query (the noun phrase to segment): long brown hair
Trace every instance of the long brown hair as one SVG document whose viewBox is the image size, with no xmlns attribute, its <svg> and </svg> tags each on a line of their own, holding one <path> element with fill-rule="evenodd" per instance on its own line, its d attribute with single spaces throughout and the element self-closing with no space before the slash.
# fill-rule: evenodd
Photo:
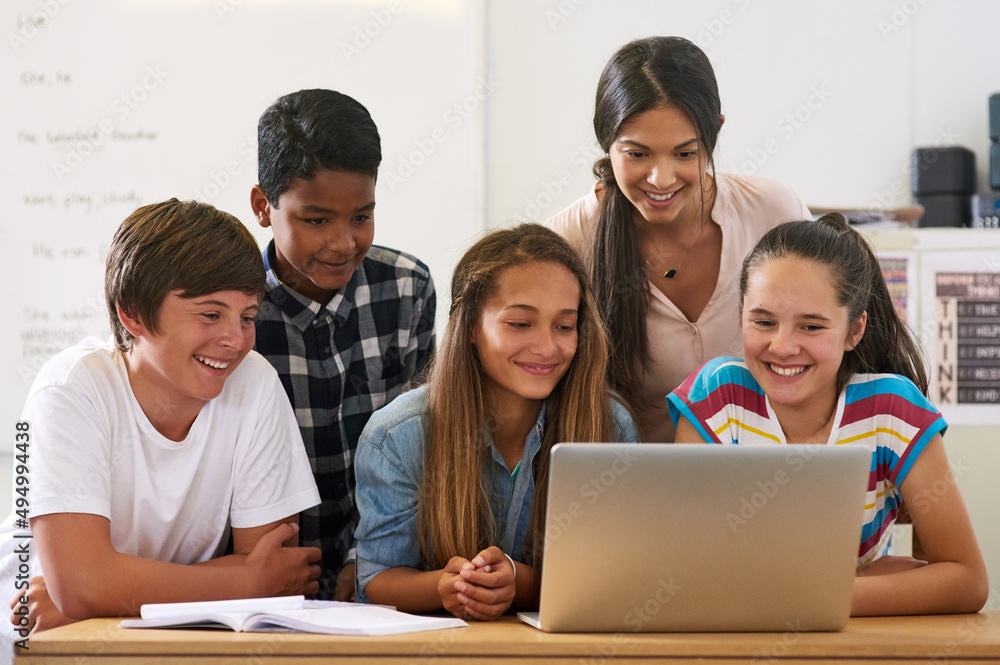
<svg viewBox="0 0 1000 665">
<path fill-rule="evenodd" d="M 829 213 L 815 221 L 795 221 L 779 225 L 764 235 L 742 263 L 739 287 L 741 313 L 751 272 L 776 259 L 793 256 L 815 262 L 826 267 L 836 290 L 838 304 L 847 308 L 849 326 L 867 311 L 867 320 L 863 336 L 853 350 L 845 352 L 837 377 L 837 394 L 841 391 L 855 373 L 892 373 L 907 377 L 926 395 L 928 391 L 928 377 L 919 348 L 909 329 L 896 312 L 877 258 L 866 239 L 849 225 L 845 217 L 839 213 Z"/>
<path fill-rule="evenodd" d="M 638 114 L 664 106 L 671 106 L 683 112 L 694 124 L 701 152 L 707 155 L 707 166 L 714 176 L 713 154 L 721 124 L 721 106 L 715 74 L 707 57 L 694 43 L 680 37 L 651 37 L 633 41 L 622 47 L 607 64 L 600 78 L 595 101 L 594 128 L 598 143 L 607 155 L 625 123 Z M 642 406 L 638 388 L 650 358 L 646 323 L 649 295 L 647 274 L 633 217 L 636 210 L 616 182 L 609 157 L 605 156 L 594 164 L 594 174 L 604 186 L 593 248 L 592 278 L 602 317 L 610 334 L 609 379 L 612 387 L 633 406 Z M 705 204 L 703 188 L 702 209 Z"/>
<path fill-rule="evenodd" d="M 433 567 L 443 567 L 454 556 L 470 558 L 498 540 L 498 526 L 494 522 L 484 483 L 484 471 L 491 454 L 486 443 L 493 414 L 485 386 L 487 378 L 472 346 L 473 335 L 481 324 L 483 305 L 496 290 L 500 276 L 506 270 L 534 262 L 550 262 L 566 267 L 581 287 L 577 327 L 578 344 L 573 363 L 547 399 L 544 431 L 534 470 L 535 485 L 531 524 L 524 548 L 525 562 L 540 561 L 546 500 L 549 451 L 558 441 L 595 442 L 611 440 L 613 432 L 606 373 L 606 338 L 581 258 L 560 236 L 538 224 L 527 224 L 492 232 L 477 242 L 458 262 L 452 280 L 450 317 L 428 379 L 428 421 L 425 444 L 425 461 L 417 515 L 422 562 Z"/>
</svg>

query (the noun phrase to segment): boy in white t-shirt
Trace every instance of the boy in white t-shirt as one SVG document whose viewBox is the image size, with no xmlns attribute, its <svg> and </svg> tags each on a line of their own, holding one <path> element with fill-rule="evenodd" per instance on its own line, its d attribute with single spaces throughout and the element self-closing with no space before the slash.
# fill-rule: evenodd
<svg viewBox="0 0 1000 665">
<path fill-rule="evenodd" d="M 105 288 L 115 343 L 89 339 L 58 354 L 42 368 L 32 387 L 20 423 L 16 467 L 14 514 L 0 526 L 0 570 L 15 594 L 11 601 L 15 640 L 23 646 L 30 629 L 41 630 L 89 617 L 135 615 L 142 603 L 188 601 L 312 593 L 318 588 L 320 550 L 298 547 L 298 512 L 318 504 L 319 497 L 291 407 L 274 369 L 252 349 L 255 337 L 254 317 L 266 284 L 263 263 L 255 239 L 237 219 L 206 204 L 173 200 L 137 209 L 117 230 L 108 256 Z M 222 557 L 231 534 L 235 553 Z"/>
</svg>

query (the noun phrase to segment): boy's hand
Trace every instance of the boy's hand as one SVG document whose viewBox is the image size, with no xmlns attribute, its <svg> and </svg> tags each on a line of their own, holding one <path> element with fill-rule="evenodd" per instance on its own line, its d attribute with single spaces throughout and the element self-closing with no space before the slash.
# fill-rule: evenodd
<svg viewBox="0 0 1000 665">
<path fill-rule="evenodd" d="M 454 587 L 459 591 L 458 598 L 463 604 L 468 615 L 479 620 L 490 621 L 499 618 L 511 605 L 515 596 L 515 574 L 510 560 L 498 547 L 492 546 L 476 555 L 471 562 L 471 566 L 463 567 L 460 572 L 461 581 L 457 582 Z"/>
<path fill-rule="evenodd" d="M 355 599 L 355 563 L 348 563 L 342 569 L 336 580 L 336 585 L 333 597 L 334 600 L 339 601 L 353 602 Z"/>
<path fill-rule="evenodd" d="M 299 595 L 310 595 L 317 592 L 319 588 L 318 580 L 321 570 L 317 563 L 321 558 L 320 549 L 313 547 L 285 547 L 287 541 L 295 542 L 298 534 L 298 525 L 283 523 L 261 537 L 247 556 L 244 564 L 254 572 L 255 584 L 258 588 L 254 593 L 260 596 Z"/>
<path fill-rule="evenodd" d="M 67 617 L 56 607 L 49 594 L 42 576 L 37 576 L 30 579 L 28 588 L 16 592 L 10 601 L 11 615 L 11 623 L 16 626 L 26 628 L 33 633 L 39 632 L 77 621 Z M 23 595 L 29 598 L 27 615 L 13 613 L 21 607 L 20 599 Z M 26 615 L 28 619 L 28 625 L 22 625 L 20 621 Z"/>
<path fill-rule="evenodd" d="M 468 619 L 472 617 L 466 612 L 465 604 L 460 600 L 460 593 L 456 586 L 461 583 L 460 573 L 465 567 L 474 568 L 473 564 L 461 557 L 453 557 L 441 572 L 438 583 L 438 593 L 445 609 L 461 619 Z"/>
</svg>

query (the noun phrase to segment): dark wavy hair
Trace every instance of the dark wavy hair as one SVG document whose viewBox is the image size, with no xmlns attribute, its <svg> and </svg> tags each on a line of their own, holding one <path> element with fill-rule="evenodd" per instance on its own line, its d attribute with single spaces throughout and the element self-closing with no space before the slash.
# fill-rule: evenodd
<svg viewBox="0 0 1000 665">
<path fill-rule="evenodd" d="M 721 125 L 721 104 L 714 71 L 706 55 L 698 46 L 681 37 L 651 37 L 626 43 L 608 62 L 599 80 L 595 103 L 594 128 L 598 142 L 607 155 L 625 123 L 638 114 L 664 106 L 674 107 L 684 113 L 694 125 L 701 150 L 707 157 L 707 166 L 714 175 L 713 155 Z M 639 387 L 650 358 L 646 323 L 649 295 L 643 257 L 633 219 L 636 210 L 616 182 L 609 157 L 605 156 L 594 164 L 594 174 L 604 186 L 593 248 L 592 279 L 598 303 L 611 340 L 609 355 L 609 380 L 614 389 L 633 405 L 640 406 Z"/>
</svg>

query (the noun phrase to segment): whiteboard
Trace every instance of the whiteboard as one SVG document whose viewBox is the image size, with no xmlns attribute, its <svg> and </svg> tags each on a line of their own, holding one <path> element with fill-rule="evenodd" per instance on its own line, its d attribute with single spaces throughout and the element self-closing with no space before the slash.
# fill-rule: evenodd
<svg viewBox="0 0 1000 665">
<path fill-rule="evenodd" d="M 480 12 L 477 3 L 458 0 L 395 0 L 375 2 L 268 2 L 261 0 L 120 0 L 97 3 L 67 0 L 4 0 L 0 8 L 5 43 L 0 48 L 0 119 L 4 128 L 0 135 L 0 193 L 5 213 L 0 221 L 0 255 L 7 284 L 6 321 L 0 329 L 0 433 L 0 450 L 9 450 L 28 389 L 40 366 L 56 352 L 90 335 L 107 337 L 110 329 L 103 297 L 103 265 L 114 230 L 136 207 L 173 197 L 206 201 L 240 218 L 264 245 L 271 231 L 259 228 L 249 211 L 249 190 L 256 181 L 256 122 L 261 112 L 279 96 L 302 88 L 327 87 L 352 95 L 369 109 L 382 135 L 383 160 L 376 192 L 376 242 L 411 252 L 429 264 L 444 303 L 452 264 L 481 229 L 482 107 L 490 88 L 479 72 Z M 448 307 L 438 307 L 439 323 Z"/>
</svg>

